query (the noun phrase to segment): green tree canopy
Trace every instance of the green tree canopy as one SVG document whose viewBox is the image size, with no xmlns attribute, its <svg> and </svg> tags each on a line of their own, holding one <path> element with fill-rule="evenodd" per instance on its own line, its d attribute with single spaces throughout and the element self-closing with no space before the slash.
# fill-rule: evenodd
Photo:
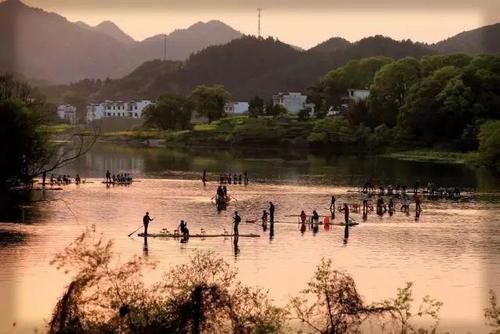
<svg viewBox="0 0 500 334">
<path fill-rule="evenodd" d="M 249 109 L 248 111 L 250 116 L 254 117 L 263 116 L 265 112 L 264 108 L 265 104 L 264 100 L 258 96 L 254 96 L 249 102 Z"/>
<path fill-rule="evenodd" d="M 40 114 L 27 107 L 21 100 L 14 98 L 0 99 L 0 140 L 3 144 L 0 147 L 0 187 L 4 187 L 9 184 L 16 183 L 18 181 L 29 182 L 31 177 L 30 167 L 46 156 L 48 152 L 46 141 L 44 136 L 39 129 L 41 117 Z"/>
<path fill-rule="evenodd" d="M 156 103 L 147 107 L 144 113 L 146 124 L 163 129 L 185 129 L 189 127 L 193 109 L 193 103 L 188 98 L 174 94 L 167 94 L 160 97 Z"/>
<path fill-rule="evenodd" d="M 423 77 L 430 75 L 435 71 L 443 67 L 449 66 L 453 66 L 458 68 L 462 68 L 466 66 L 470 63 L 472 59 L 470 56 L 463 54 L 441 54 L 437 55 L 431 55 L 425 56 L 420 60 L 422 73 Z"/>
<path fill-rule="evenodd" d="M 231 96 L 229 92 L 221 85 L 214 85 L 210 86 L 204 85 L 200 85 L 195 88 L 192 92 L 190 98 L 194 105 L 195 111 L 201 116 L 206 116 L 209 122 L 222 118 L 225 114 L 224 107 L 226 103 L 230 100 Z"/>
<path fill-rule="evenodd" d="M 414 58 L 408 57 L 383 66 L 376 74 L 374 78 L 374 82 L 370 88 L 370 95 L 368 101 L 371 115 L 379 124 L 383 123 L 390 127 L 395 127 L 400 108 L 403 106 L 407 94 L 411 86 L 420 79 L 420 63 Z"/>
<path fill-rule="evenodd" d="M 488 165 L 493 166 L 500 172 L 500 120 L 485 123 L 481 126 L 478 138 L 479 138 L 479 154 L 480 158 L 484 164 Z"/>
<path fill-rule="evenodd" d="M 345 65 L 329 72 L 324 76 L 321 82 L 323 87 L 325 101 L 328 107 L 332 105 L 338 106 L 342 103 L 341 98 L 346 95 L 347 89 L 351 88 L 364 89 L 368 89 L 373 82 L 375 74 L 385 65 L 390 64 L 393 60 L 387 57 L 371 57 L 357 60 L 352 60 Z"/>
</svg>

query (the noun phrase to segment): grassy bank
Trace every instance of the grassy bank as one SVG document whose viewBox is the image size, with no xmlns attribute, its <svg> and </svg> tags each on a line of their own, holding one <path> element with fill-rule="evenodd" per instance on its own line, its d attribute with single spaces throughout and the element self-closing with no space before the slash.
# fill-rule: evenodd
<svg viewBox="0 0 500 334">
<path fill-rule="evenodd" d="M 430 149 L 420 149 L 416 150 L 412 150 L 399 152 L 387 153 L 382 154 L 379 156 L 386 158 L 408 161 L 423 162 L 445 163 L 462 164 L 470 163 L 474 164 L 476 160 L 476 153 L 472 152 L 467 153 L 446 151 L 438 151 Z"/>
<path fill-rule="evenodd" d="M 352 127 L 344 117 L 300 120 L 296 115 L 284 115 L 280 117 L 264 117 L 254 118 L 246 116 L 227 117 L 208 124 L 197 124 L 187 130 L 165 130 L 140 127 L 131 130 L 121 131 L 109 131 L 101 133 L 101 140 L 111 142 L 153 146 L 154 147 L 209 147 L 225 149 L 233 148 L 242 149 L 281 149 L 288 148 L 309 150 L 319 153 L 378 155 L 385 158 L 410 161 L 463 164 L 476 164 L 478 160 L 478 153 L 465 153 L 425 147 L 423 143 L 405 143 L 396 138 L 394 130 L 383 126 L 372 129 L 362 126 Z M 76 128 L 68 125 L 57 125 L 45 127 L 48 132 L 55 135 L 62 135 Z M 394 153 L 396 146 L 398 151 Z"/>
<path fill-rule="evenodd" d="M 49 135 L 60 135 L 68 133 L 72 131 L 78 127 L 78 126 L 73 125 L 65 123 L 61 123 L 63 124 L 59 124 L 41 125 L 39 130 Z"/>
</svg>

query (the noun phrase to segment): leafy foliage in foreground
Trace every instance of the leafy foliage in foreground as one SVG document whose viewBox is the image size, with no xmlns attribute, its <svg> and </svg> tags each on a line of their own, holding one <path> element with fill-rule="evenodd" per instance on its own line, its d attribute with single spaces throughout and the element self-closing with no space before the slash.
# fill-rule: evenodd
<svg viewBox="0 0 500 334">
<path fill-rule="evenodd" d="M 65 268 L 66 272 L 74 271 L 74 275 L 64 294 L 56 305 L 49 326 L 49 333 L 272 333 L 289 332 L 288 321 L 294 318 L 300 319 L 309 329 L 321 333 L 359 333 L 362 324 L 367 320 L 384 329 L 390 328 L 392 332 L 409 333 L 428 333 L 436 331 L 441 303 L 425 297 L 417 313 L 412 313 L 412 284 L 398 290 L 396 298 L 369 305 L 365 304 L 357 290 L 353 278 L 347 274 L 334 269 L 331 260 L 323 260 L 317 268 L 314 276 L 300 296 L 292 299 L 287 309 L 275 306 L 266 291 L 243 285 L 237 278 L 237 272 L 224 261 L 210 252 L 197 252 L 187 263 L 174 267 L 163 275 L 161 281 L 148 285 L 143 282 L 143 272 L 155 269 L 157 265 L 137 256 L 124 263 L 116 263 L 111 240 L 106 242 L 91 229 L 81 235 L 51 262 L 59 269 Z M 434 320 L 430 329 L 413 328 L 412 318 L 428 316 Z"/>
<path fill-rule="evenodd" d="M 331 260 L 322 259 L 306 289 L 302 291 L 301 296 L 292 299 L 291 305 L 298 319 L 305 323 L 313 331 L 324 334 L 345 333 L 360 333 L 363 322 L 368 321 L 373 325 L 378 326 L 382 329 L 389 329 L 394 333 L 434 333 L 437 329 L 439 321 L 438 316 L 442 303 L 425 296 L 416 314 L 412 313 L 412 284 L 408 283 L 404 288 L 399 289 L 396 298 L 391 299 L 371 304 L 365 304 L 357 290 L 354 280 L 349 274 L 333 269 Z M 413 318 L 424 318 L 429 317 L 431 322 L 430 328 L 417 328 L 412 323 Z"/>
<path fill-rule="evenodd" d="M 175 267 L 164 275 L 162 280 L 148 287 L 142 281 L 143 270 L 156 267 L 139 257 L 135 257 L 123 264 L 112 265 L 112 261 L 115 255 L 112 250 L 113 242 L 104 242 L 101 237 L 96 241 L 91 240 L 92 231 L 87 231 L 78 238 L 52 261 L 59 268 L 76 268 L 77 272 L 65 293 L 56 306 L 50 325 L 49 333 L 91 333 L 114 332 L 159 333 L 194 333 L 207 332 L 230 333 L 265 333 L 278 332 L 284 327 L 285 311 L 272 305 L 267 292 L 242 285 L 236 278 L 236 271 L 220 258 L 215 257 L 213 253 L 196 253 L 189 263 Z"/>
<path fill-rule="evenodd" d="M 490 301 L 489 299 L 490 304 L 489 307 L 484 310 L 484 315 L 488 325 L 494 330 L 490 333 L 496 333 L 496 334 L 500 333 L 500 306 L 498 306 L 497 299 L 496 295 L 492 289 L 490 292 Z"/>
</svg>

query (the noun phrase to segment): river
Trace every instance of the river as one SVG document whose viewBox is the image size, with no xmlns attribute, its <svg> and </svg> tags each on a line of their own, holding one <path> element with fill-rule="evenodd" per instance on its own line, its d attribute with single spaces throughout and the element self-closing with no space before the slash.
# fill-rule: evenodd
<svg viewBox="0 0 500 334">
<path fill-rule="evenodd" d="M 331 258 L 336 268 L 347 271 L 353 276 L 364 299 L 369 302 L 395 296 L 396 289 L 409 281 L 413 282 L 416 300 L 427 294 L 445 303 L 441 312 L 440 330 L 461 333 L 486 331 L 483 314 L 491 288 L 500 296 L 500 179 L 491 172 L 462 165 L 408 162 L 372 157 L 316 156 L 300 152 L 271 152 L 261 149 L 253 152 L 205 150 L 191 151 L 137 148 L 100 143 L 89 153 L 60 172 L 81 175 L 86 184 L 64 186 L 62 191 L 37 191 L 31 198 L 45 201 L 21 205 L 11 198 L 3 198 L 0 210 L 0 256 L 2 263 L 0 274 L 0 333 L 22 333 L 36 329 L 42 330 L 70 277 L 50 266 L 50 260 L 86 228 L 93 225 L 105 238 L 114 240 L 117 252 L 123 260 L 137 254 L 161 263 L 154 278 L 170 266 L 184 262 L 197 250 L 212 250 L 237 267 L 241 281 L 268 289 L 277 303 L 282 305 L 305 286 L 322 257 Z M 360 194 L 353 192 L 368 176 L 387 184 L 412 184 L 416 181 L 459 186 L 472 190 L 473 195 L 462 201 L 424 201 L 420 219 L 397 212 L 393 217 L 370 214 L 366 222 L 355 212 L 352 217 L 362 224 L 352 228 L 348 242 L 343 243 L 343 227 L 321 228 L 318 233 L 300 232 L 294 216 L 303 209 L 308 213 L 315 209 L 321 214 L 327 214 L 331 195 L 335 193 L 338 203 L 360 201 Z M 240 238 L 237 248 L 230 238 L 194 239 L 182 244 L 174 240 L 149 239 L 146 248 L 142 238 L 126 236 L 141 225 L 142 215 L 148 210 L 155 219 L 149 228 L 152 233 L 164 228 L 173 230 L 181 219 L 186 219 L 192 234 L 204 229 L 208 233 L 220 233 L 231 228 L 231 214 L 237 209 L 244 220 L 258 219 L 270 200 L 276 204 L 276 225 L 272 236 L 258 224 L 241 223 L 240 233 L 258 233 L 260 238 Z M 249 173 L 250 185 L 229 185 L 229 192 L 234 198 L 227 210 L 218 214 L 210 200 L 215 193 L 219 171 L 245 172 Z M 140 181 L 128 186 L 107 186 L 100 182 L 107 169 L 114 172 L 129 171 Z M 203 169 L 207 169 L 210 182 L 204 188 L 199 178 Z"/>
</svg>

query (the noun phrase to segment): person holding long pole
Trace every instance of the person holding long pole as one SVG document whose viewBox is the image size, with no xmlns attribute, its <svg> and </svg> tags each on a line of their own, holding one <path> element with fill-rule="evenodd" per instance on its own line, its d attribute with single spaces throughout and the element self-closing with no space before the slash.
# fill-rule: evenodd
<svg viewBox="0 0 500 334">
<path fill-rule="evenodd" d="M 149 216 L 149 212 L 146 212 L 145 216 L 143 218 L 144 234 L 146 236 L 148 235 L 147 231 L 149 223 L 150 222 L 154 220 L 154 219 Z"/>
</svg>

